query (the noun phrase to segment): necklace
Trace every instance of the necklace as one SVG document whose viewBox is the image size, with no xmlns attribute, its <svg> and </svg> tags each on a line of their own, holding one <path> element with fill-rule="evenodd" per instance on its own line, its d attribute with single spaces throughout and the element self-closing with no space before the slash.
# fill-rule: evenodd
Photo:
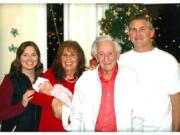
<svg viewBox="0 0 180 135">
<path fill-rule="evenodd" d="M 70 83 L 75 83 L 77 81 L 78 77 L 77 76 L 73 79 L 71 79 L 69 80 L 64 77 L 64 80 Z"/>
</svg>

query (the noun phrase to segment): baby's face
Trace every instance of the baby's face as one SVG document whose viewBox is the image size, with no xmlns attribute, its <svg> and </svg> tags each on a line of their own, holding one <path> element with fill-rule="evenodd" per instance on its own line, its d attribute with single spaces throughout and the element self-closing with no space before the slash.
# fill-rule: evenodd
<svg viewBox="0 0 180 135">
<path fill-rule="evenodd" d="M 48 87 L 47 86 L 49 81 L 45 81 L 47 82 L 41 83 L 39 84 L 39 88 L 40 90 L 44 89 L 48 90 Z"/>
<path fill-rule="evenodd" d="M 50 94 L 50 93 L 52 90 L 52 85 L 49 81 L 45 81 L 44 83 L 39 84 L 38 88 L 39 86 L 39 91 L 46 94 Z"/>
</svg>

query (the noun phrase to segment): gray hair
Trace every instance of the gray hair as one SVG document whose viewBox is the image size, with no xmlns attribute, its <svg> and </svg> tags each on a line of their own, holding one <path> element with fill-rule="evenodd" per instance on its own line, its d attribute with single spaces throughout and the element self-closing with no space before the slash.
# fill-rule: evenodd
<svg viewBox="0 0 180 135">
<path fill-rule="evenodd" d="M 154 29 L 153 25 L 151 21 L 151 19 L 149 15 L 142 14 L 138 14 L 136 15 L 131 17 L 129 23 L 129 27 L 130 25 L 132 22 L 132 21 L 137 20 L 145 20 L 147 22 L 147 26 L 151 29 Z"/>
<path fill-rule="evenodd" d="M 112 42 L 115 48 L 118 53 L 121 53 L 121 49 L 122 49 L 117 40 L 116 40 L 110 36 L 109 35 L 105 35 L 103 36 L 97 37 L 95 41 L 93 43 L 91 49 L 91 55 L 96 58 L 97 58 L 97 44 L 100 42 L 104 41 L 108 41 Z"/>
</svg>

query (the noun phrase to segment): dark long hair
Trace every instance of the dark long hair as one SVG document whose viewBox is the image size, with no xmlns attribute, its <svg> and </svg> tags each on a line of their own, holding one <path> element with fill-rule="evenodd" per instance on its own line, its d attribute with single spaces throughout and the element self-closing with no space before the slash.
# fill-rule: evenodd
<svg viewBox="0 0 180 135">
<path fill-rule="evenodd" d="M 43 64 L 41 63 L 40 56 L 40 52 L 38 46 L 32 41 L 26 41 L 22 43 L 21 44 L 18 48 L 16 53 L 16 57 L 15 59 L 11 64 L 10 72 L 9 72 L 10 74 L 13 73 L 21 72 L 22 70 L 22 66 L 20 60 L 20 58 L 24 51 L 28 46 L 32 46 L 35 50 L 38 56 L 38 63 L 36 67 L 35 68 L 35 76 L 36 78 L 42 74 L 43 70 Z"/>
<path fill-rule="evenodd" d="M 69 41 L 65 41 L 60 44 L 58 49 L 57 54 L 51 66 L 51 68 L 54 74 L 56 80 L 61 81 L 63 81 L 63 77 L 67 76 L 66 75 L 65 70 L 62 65 L 61 57 L 63 53 L 64 49 L 69 48 L 73 50 L 77 53 L 78 59 L 77 69 L 74 76 L 75 76 L 79 77 L 83 72 L 85 69 L 85 56 L 83 51 L 79 44 L 75 41 L 67 40 Z"/>
</svg>

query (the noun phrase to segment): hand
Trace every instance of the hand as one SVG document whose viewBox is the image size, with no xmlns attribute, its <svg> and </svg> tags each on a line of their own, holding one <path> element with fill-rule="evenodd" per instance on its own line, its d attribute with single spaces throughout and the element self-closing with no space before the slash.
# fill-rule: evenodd
<svg viewBox="0 0 180 135">
<path fill-rule="evenodd" d="M 23 102 L 21 102 L 24 107 L 28 107 L 27 106 L 29 102 L 33 97 L 34 91 L 30 90 L 28 90 L 23 94 L 22 101 Z"/>
<path fill-rule="evenodd" d="M 54 113 L 55 117 L 61 119 L 62 117 L 62 106 L 66 104 L 65 103 L 61 101 L 56 98 L 54 98 L 52 102 L 52 109 Z"/>
<path fill-rule="evenodd" d="M 98 64 L 98 62 L 96 58 L 94 57 L 90 60 L 89 61 L 89 67 L 86 68 L 90 70 L 91 70 L 95 69 Z"/>
</svg>

